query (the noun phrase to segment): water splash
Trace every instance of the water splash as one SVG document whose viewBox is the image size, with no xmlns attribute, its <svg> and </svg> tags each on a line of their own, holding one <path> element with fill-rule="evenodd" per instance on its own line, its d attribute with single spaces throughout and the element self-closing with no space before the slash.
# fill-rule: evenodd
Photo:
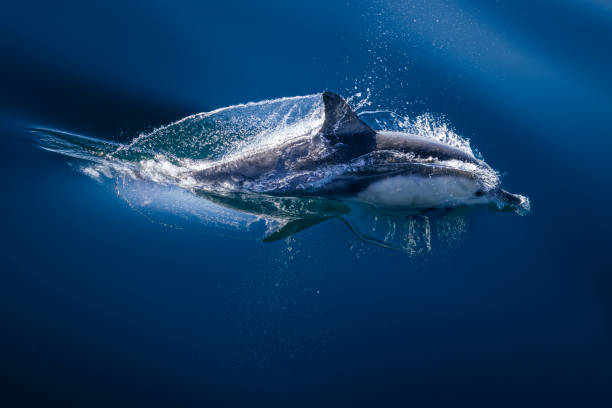
<svg viewBox="0 0 612 408">
<path fill-rule="evenodd" d="M 135 152 L 154 155 L 160 154 L 169 159 L 179 162 L 185 159 L 196 161 L 215 161 L 238 155 L 242 152 L 281 143 L 296 137 L 316 131 L 321 126 L 323 118 L 320 93 L 314 95 L 291 97 L 235 105 L 189 116 L 145 134 L 141 134 L 130 143 L 119 147 L 112 155 L 116 157 Z"/>
</svg>

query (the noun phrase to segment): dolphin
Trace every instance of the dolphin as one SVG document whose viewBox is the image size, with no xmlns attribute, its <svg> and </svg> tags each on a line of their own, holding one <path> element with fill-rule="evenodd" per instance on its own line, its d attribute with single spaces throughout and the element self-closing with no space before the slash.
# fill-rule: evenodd
<svg viewBox="0 0 612 408">
<path fill-rule="evenodd" d="M 411 211 L 415 213 L 436 209 L 447 209 L 476 204 L 494 204 L 501 210 L 518 209 L 526 199 L 502 189 L 496 173 L 483 161 L 463 150 L 441 142 L 408 133 L 374 130 L 360 119 L 343 98 L 332 92 L 323 92 L 322 97 L 324 115 L 322 127 L 316 133 L 295 138 L 282 144 L 242 154 L 236 157 L 221 161 L 193 173 L 193 178 L 204 185 L 208 191 L 230 191 L 263 193 L 272 196 L 315 197 L 362 202 L 384 211 Z M 271 180 L 282 181 L 277 183 L 265 183 Z"/>
<path fill-rule="evenodd" d="M 451 212 L 458 216 L 466 214 L 473 205 L 488 205 L 495 210 L 513 210 L 522 215 L 529 211 L 529 199 L 503 190 L 497 173 L 468 149 L 464 150 L 432 139 L 408 133 L 374 130 L 360 119 L 341 96 L 325 91 L 321 96 L 322 115 L 313 123 L 311 116 L 290 129 L 293 136 L 300 127 L 308 129 L 307 133 L 273 145 L 261 145 L 266 139 L 258 138 L 259 146 L 216 161 L 188 161 L 186 166 L 172 155 L 166 156 L 163 148 L 158 153 L 155 139 L 140 146 L 137 139 L 128 146 L 51 129 L 35 128 L 30 130 L 40 135 L 39 141 L 42 148 L 92 163 L 82 171 L 98 179 L 100 174 L 110 177 L 115 171 L 130 180 L 151 181 L 162 189 L 161 201 L 167 209 L 166 192 L 184 188 L 212 203 L 265 220 L 267 228 L 264 243 L 281 240 L 319 223 L 335 219 L 342 221 L 361 240 L 385 247 L 414 253 L 422 243 L 430 250 L 431 222 L 437 223 L 448 239 L 448 231 L 461 232 L 461 223 L 453 223 Z M 215 125 L 196 117 L 193 128 L 167 126 L 168 131 L 158 135 L 164 144 L 167 136 L 185 136 L 189 142 L 196 135 L 189 132 Z M 149 206 L 155 194 L 148 194 L 142 205 Z"/>
</svg>

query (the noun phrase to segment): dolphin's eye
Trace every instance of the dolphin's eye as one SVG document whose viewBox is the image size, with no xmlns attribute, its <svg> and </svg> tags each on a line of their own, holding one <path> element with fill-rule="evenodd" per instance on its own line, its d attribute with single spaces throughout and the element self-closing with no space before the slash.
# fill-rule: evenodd
<svg viewBox="0 0 612 408">
<path fill-rule="evenodd" d="M 475 196 L 478 197 L 480 197 L 484 195 L 486 193 L 482 190 L 479 190 L 475 192 Z"/>
</svg>

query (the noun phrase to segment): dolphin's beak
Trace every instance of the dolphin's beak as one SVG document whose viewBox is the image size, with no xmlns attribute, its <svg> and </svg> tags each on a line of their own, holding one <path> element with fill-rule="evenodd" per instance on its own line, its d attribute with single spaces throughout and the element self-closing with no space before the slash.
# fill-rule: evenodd
<svg viewBox="0 0 612 408">
<path fill-rule="evenodd" d="M 522 198 L 505 190 L 501 189 L 499 189 L 498 196 L 503 203 L 509 206 L 518 206 L 522 204 Z"/>
</svg>

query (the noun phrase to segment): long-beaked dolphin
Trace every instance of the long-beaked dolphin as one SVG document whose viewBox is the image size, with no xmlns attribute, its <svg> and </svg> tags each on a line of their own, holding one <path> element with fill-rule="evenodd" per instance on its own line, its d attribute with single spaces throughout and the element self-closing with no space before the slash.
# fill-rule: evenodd
<svg viewBox="0 0 612 408">
<path fill-rule="evenodd" d="M 250 153 L 245 153 L 235 158 L 221 161 L 192 175 L 195 179 L 213 189 L 230 185 L 242 187 L 256 185 L 261 180 L 275 178 L 291 173 L 301 175 L 280 188 L 263 191 L 271 195 L 322 197 L 364 202 L 380 209 L 417 211 L 441 208 L 452 208 L 466 205 L 495 203 L 499 209 L 518 208 L 523 202 L 523 198 L 501 189 L 496 175 L 485 162 L 458 148 L 427 138 L 407 133 L 374 130 L 358 117 L 343 98 L 333 92 L 324 92 L 322 96 L 324 116 L 323 124 L 316 134 L 292 139 L 286 143 Z M 329 167 L 337 169 L 333 175 L 313 183 L 308 183 L 310 173 Z M 491 173 L 494 179 L 491 183 Z"/>
</svg>

